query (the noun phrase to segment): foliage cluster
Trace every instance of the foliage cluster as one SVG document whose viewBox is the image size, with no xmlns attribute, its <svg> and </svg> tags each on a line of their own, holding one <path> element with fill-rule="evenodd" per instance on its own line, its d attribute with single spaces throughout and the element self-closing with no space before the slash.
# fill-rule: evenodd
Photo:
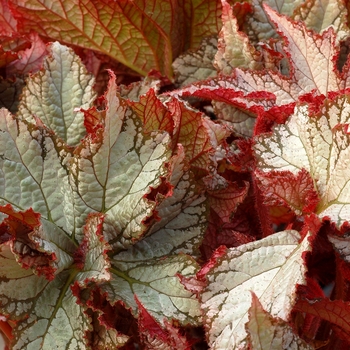
<svg viewBox="0 0 350 350">
<path fill-rule="evenodd" d="M 0 195 L 0 327 L 11 349 L 240 349 L 303 349 L 344 350 L 350 347 L 350 63 L 348 0 L 247 0 L 242 2 L 225 0 L 0 0 Z"/>
</svg>

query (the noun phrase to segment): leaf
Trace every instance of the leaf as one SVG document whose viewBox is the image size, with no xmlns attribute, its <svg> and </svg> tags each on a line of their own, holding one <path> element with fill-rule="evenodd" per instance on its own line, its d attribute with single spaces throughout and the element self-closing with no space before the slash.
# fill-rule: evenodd
<svg viewBox="0 0 350 350">
<path fill-rule="evenodd" d="M 171 60 L 171 45 L 169 39 L 149 16 L 130 2 L 113 2 L 101 0 L 92 2 L 66 1 L 56 0 L 49 3 L 40 0 L 24 1 L 12 1 L 15 16 L 19 24 L 19 30 L 27 31 L 33 30 L 46 37 L 82 47 L 92 49 L 108 55 L 141 74 L 145 74 L 151 69 L 157 69 L 166 74 L 170 74 L 169 67 L 169 60 Z M 162 65 L 158 57 L 165 58 Z"/>
<path fill-rule="evenodd" d="M 275 106 L 286 105 L 297 101 L 299 97 L 312 91 L 318 94 L 326 95 L 331 91 L 337 91 L 345 88 L 349 85 L 348 80 L 349 71 L 347 67 L 340 75 L 336 68 L 337 51 L 335 33 L 331 27 L 320 35 L 306 29 L 302 22 L 294 22 L 284 16 L 279 15 L 265 5 L 265 9 L 276 28 L 284 38 L 284 49 L 288 57 L 290 68 L 290 76 L 284 76 L 272 70 L 254 71 L 249 71 L 236 68 L 230 77 L 220 75 L 216 78 L 196 83 L 188 87 L 169 93 L 174 96 L 195 96 L 228 103 L 248 111 L 256 113 L 262 109 L 266 111 Z"/>
<path fill-rule="evenodd" d="M 226 75 L 230 75 L 233 69 L 237 67 L 244 68 L 249 68 L 255 70 L 261 69 L 263 67 L 261 53 L 250 43 L 247 35 L 239 31 L 237 20 L 233 13 L 232 8 L 226 0 L 222 0 L 222 18 L 223 26 L 219 34 L 218 50 L 215 56 L 214 64 L 220 73 Z"/>
<path fill-rule="evenodd" d="M 349 29 L 347 25 L 346 14 L 346 10 L 343 3 L 338 0 L 315 0 L 306 2 L 297 8 L 294 14 L 294 20 L 302 20 L 308 28 L 320 33 L 324 30 L 331 26 L 332 26 L 337 34 L 337 38 L 341 39 L 345 36 L 348 36 Z"/>
<path fill-rule="evenodd" d="M 85 227 L 85 240 L 83 244 L 87 249 L 84 256 L 84 261 L 80 260 L 78 265 L 71 265 L 59 273 L 51 282 L 42 277 L 35 276 L 31 271 L 20 268 L 13 255 L 8 244 L 1 244 L 0 249 L 0 272 L 1 278 L 0 289 L 2 313 L 15 322 L 13 332 L 14 338 L 11 345 L 13 349 L 34 348 L 65 348 L 69 346 L 75 349 L 86 349 L 86 341 L 85 334 L 90 328 L 90 319 L 85 313 L 85 307 L 78 305 L 75 298 L 72 294 L 71 287 L 72 283 L 78 283 L 84 285 L 90 281 L 101 281 L 109 277 L 107 270 L 109 266 L 105 254 L 106 246 L 101 238 L 101 218 L 97 215 L 89 218 Z"/>
<path fill-rule="evenodd" d="M 204 37 L 210 37 L 217 34 L 221 26 L 219 18 L 221 10 L 221 6 L 220 1 L 214 0 L 193 0 L 189 1 L 185 1 L 185 6 L 187 18 L 193 19 L 188 21 L 191 23 L 191 48 L 199 47 Z"/>
<path fill-rule="evenodd" d="M 296 335 L 295 335 L 293 330 L 286 322 L 272 317 L 269 313 L 265 311 L 255 294 L 252 294 L 252 305 L 249 310 L 249 320 L 246 326 L 247 331 L 249 334 L 249 343 L 253 350 L 276 349 L 311 350 L 315 348 L 308 344 Z"/>
<path fill-rule="evenodd" d="M 347 316 L 349 312 L 349 308 L 350 306 L 348 302 L 341 300 L 331 300 L 324 298 L 320 300 L 299 300 L 295 307 L 298 311 L 316 316 L 331 323 L 332 325 L 332 330 L 336 333 L 337 337 L 349 341 L 349 330 L 350 324 Z"/>
<path fill-rule="evenodd" d="M 188 256 L 184 255 L 177 255 L 166 257 L 149 259 L 144 252 L 139 251 L 137 261 L 133 261 L 133 257 L 132 252 L 128 252 L 114 256 L 111 260 L 112 266 L 110 270 L 111 274 L 111 281 L 99 285 L 103 292 L 107 292 L 109 301 L 112 305 L 119 300 L 123 301 L 127 308 L 131 308 L 133 315 L 137 315 L 138 306 L 134 299 L 134 294 L 147 310 L 158 322 L 163 323 L 165 319 L 172 320 L 177 320 L 183 325 L 200 325 L 201 314 L 198 301 L 193 293 L 186 290 L 181 283 L 177 274 L 181 273 L 184 276 L 192 276 L 198 271 L 198 266 L 194 260 Z M 143 260 L 140 255 L 143 253 L 144 255 Z"/>
<path fill-rule="evenodd" d="M 272 171 L 278 171 L 282 177 L 282 171 L 289 171 L 296 175 L 303 169 L 309 172 L 319 196 L 320 201 L 316 209 L 317 214 L 322 218 L 327 217 L 339 227 L 347 221 L 350 201 L 348 187 L 347 167 L 349 155 L 349 137 L 347 129 L 348 121 L 349 95 L 345 94 L 331 99 L 326 99 L 323 104 L 319 106 L 319 112 L 313 115 L 309 114 L 310 107 L 305 104 L 297 107 L 294 113 L 286 123 L 275 128 L 271 136 L 263 135 L 256 138 L 255 152 L 258 159 L 257 167 L 265 173 Z M 283 200 L 290 201 L 285 196 Z M 285 182 L 290 189 L 290 185 Z"/>
<path fill-rule="evenodd" d="M 144 95 L 140 96 L 139 101 L 133 101 L 128 99 L 127 101 L 128 104 L 142 121 L 143 125 L 143 132 L 148 133 L 157 130 L 167 131 L 169 134 L 173 134 L 175 125 L 175 121 L 170 114 L 169 110 L 168 110 L 156 95 L 155 89 L 150 88 Z"/>
<path fill-rule="evenodd" d="M 115 75 L 111 73 L 111 77 L 108 89 L 104 97 L 106 102 L 106 109 L 100 112 L 100 121 L 95 130 L 91 132 L 87 136 L 75 150 L 73 160 L 71 164 L 71 177 L 76 204 L 75 209 L 76 226 L 80 228 L 88 212 L 93 211 L 106 213 L 104 224 L 104 237 L 114 249 L 124 249 L 137 241 L 144 235 L 147 228 L 147 220 L 151 220 L 157 203 L 146 198 L 152 187 L 156 190 L 162 184 L 161 177 L 166 175 L 165 163 L 170 159 L 169 135 L 164 132 L 155 132 L 151 134 L 144 134 L 142 130 L 142 124 L 133 111 L 129 109 L 125 101 L 117 96 L 116 90 Z"/>
<path fill-rule="evenodd" d="M 45 37 L 66 43 L 98 51 L 109 56 L 142 75 L 146 75 L 152 69 L 159 71 L 164 75 L 171 78 L 172 74 L 171 64 L 174 58 L 187 48 L 199 45 L 203 36 L 209 36 L 217 33 L 219 25 L 216 14 L 219 10 L 218 0 L 207 1 L 199 0 L 183 0 L 168 2 L 157 0 L 152 1 L 138 0 L 133 2 L 127 1 L 109 1 L 105 0 L 87 1 L 77 1 L 58 0 L 47 2 L 43 0 L 12 0 L 12 8 L 19 24 L 19 30 L 27 33 L 32 30 Z"/>
<path fill-rule="evenodd" d="M 274 10 L 281 14 L 291 17 L 293 13 L 294 9 L 298 8 L 298 6 L 304 2 L 300 0 L 296 1 L 290 0 L 276 0 L 278 1 L 270 0 L 266 1 L 258 0 L 252 0 L 253 10 L 253 15 L 246 21 L 245 26 L 245 32 L 250 33 L 250 36 L 253 37 L 256 42 L 270 39 L 271 38 L 276 37 L 276 33 L 275 29 L 269 19 L 269 16 L 267 11 L 263 4 L 266 4 Z"/>
<path fill-rule="evenodd" d="M 299 245 L 298 243 L 300 236 L 296 231 L 283 231 L 267 237 L 259 241 L 248 243 L 235 248 L 227 249 L 225 253 L 217 258 L 215 262 L 210 262 L 210 270 L 206 273 L 207 285 L 201 294 L 201 307 L 204 315 L 204 323 L 207 331 L 209 345 L 213 348 L 223 349 L 228 348 L 242 348 L 247 345 L 247 332 L 244 325 L 248 320 L 248 312 L 251 305 L 251 290 L 255 293 L 266 311 L 274 317 L 278 317 L 287 321 L 294 303 L 297 284 L 304 284 L 306 268 L 303 262 L 302 256 L 310 247 L 307 235 Z"/>
<path fill-rule="evenodd" d="M 45 56 L 49 53 L 45 44 L 35 32 L 29 35 L 29 39 L 31 42 L 31 47 L 25 50 L 20 52 L 20 58 L 12 62 L 6 67 L 6 71 L 8 75 L 25 75 L 29 73 L 33 73 L 38 71 L 42 67 L 42 63 Z"/>
<path fill-rule="evenodd" d="M 11 241 L 12 252 L 16 257 L 18 262 L 26 269 L 31 268 L 36 275 L 43 275 L 49 280 L 53 280 L 56 274 L 57 274 L 72 264 L 73 260 L 71 256 L 75 250 L 75 246 L 65 233 L 52 223 L 44 219 L 40 219 L 40 214 L 35 213 L 32 209 L 27 210 L 24 212 L 16 212 L 10 204 L 0 207 L 0 211 L 8 216 L 2 223 L 4 231 L 1 236 L 1 242 Z"/>
<path fill-rule="evenodd" d="M 318 195 L 315 190 L 313 180 L 304 168 L 296 175 L 290 172 L 285 172 L 277 171 L 266 173 L 259 173 L 257 178 L 260 189 L 261 188 L 264 198 L 264 204 L 271 206 L 286 206 L 293 209 L 294 212 L 298 215 L 313 212 L 316 208 L 318 201 Z"/>
<path fill-rule="evenodd" d="M 0 34 L 3 36 L 9 36 L 13 35 L 13 33 L 17 32 L 17 22 L 14 18 L 9 8 L 8 0 L 1 0 L 0 5 Z"/>
<path fill-rule="evenodd" d="M 171 163 L 169 182 L 173 188 L 171 196 L 167 196 L 163 199 L 161 194 L 157 193 L 155 200 L 160 199 L 157 209 L 158 220 L 150 223 L 147 236 L 126 250 L 113 255 L 111 272 L 113 277 L 110 282 L 99 285 L 103 292 L 107 292 L 109 301 L 112 305 L 121 299 L 128 309 L 130 307 L 135 317 L 138 313 L 138 307 L 133 297 L 134 293 L 137 298 L 152 316 L 159 322 L 179 320 L 181 324 L 198 324 L 200 319 L 199 304 L 193 293 L 187 291 L 181 283 L 177 273 L 186 276 L 193 276 L 198 268 L 197 263 L 188 254 L 199 256 L 198 248 L 205 230 L 206 222 L 206 205 L 204 195 L 196 188 L 196 184 L 190 173 L 184 170 L 184 152 L 180 146 L 179 152 L 173 159 Z"/>
<path fill-rule="evenodd" d="M 88 73 L 77 55 L 70 49 L 55 42 L 49 48 L 50 53 L 45 59 L 42 69 L 27 80 L 27 85 L 23 90 L 21 102 L 19 106 L 19 114 L 27 120 L 31 122 L 35 120 L 34 116 L 40 118 L 44 124 L 55 131 L 58 136 L 71 145 L 77 145 L 85 134 L 85 129 L 83 123 L 83 113 L 75 111 L 76 108 L 88 108 L 92 103 L 96 95 L 92 87 L 94 83 L 93 77 Z"/>
<path fill-rule="evenodd" d="M 194 82 L 202 80 L 213 77 L 217 75 L 217 73 L 213 65 L 214 58 L 217 51 L 217 39 L 213 37 L 204 38 L 199 48 L 189 50 L 175 59 L 172 65 L 174 72 L 176 83 L 182 86 L 188 85 Z"/>
<path fill-rule="evenodd" d="M 138 300 L 136 300 L 139 308 L 139 315 L 138 319 L 141 339 L 144 345 L 147 349 L 162 350 L 171 350 L 175 348 L 179 350 L 186 350 L 190 348 L 190 346 L 184 336 L 179 333 L 181 332 L 177 329 L 167 321 L 164 322 L 164 328 L 158 323 L 153 318 Z"/>
<path fill-rule="evenodd" d="M 67 209 L 66 205 L 72 200 L 66 190 L 68 179 L 66 164 L 71 156 L 68 149 L 58 140 L 52 132 L 41 126 L 36 126 L 25 121 L 17 119 L 4 109 L 0 109 L 0 129 L 1 133 L 0 144 L 0 168 L 1 172 L 0 193 L 1 198 L 0 205 L 10 204 L 17 210 L 25 210 L 31 208 L 36 212 L 40 213 L 43 218 L 54 223 L 67 233 L 67 220 L 63 214 Z"/>
</svg>

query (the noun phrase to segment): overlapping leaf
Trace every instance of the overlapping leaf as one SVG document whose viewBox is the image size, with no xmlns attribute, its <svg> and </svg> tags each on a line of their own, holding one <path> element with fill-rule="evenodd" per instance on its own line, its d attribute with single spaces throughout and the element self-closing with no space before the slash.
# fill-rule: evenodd
<svg viewBox="0 0 350 350">
<path fill-rule="evenodd" d="M 85 134 L 85 128 L 83 122 L 84 116 L 82 112 L 76 112 L 75 108 L 88 108 L 92 103 L 96 96 L 93 90 L 94 79 L 92 75 L 87 72 L 80 59 L 72 50 L 55 42 L 50 47 L 50 53 L 45 59 L 43 68 L 29 79 L 28 78 L 27 85 L 24 89 L 19 107 L 19 114 L 28 121 L 33 122 L 37 116 L 43 123 L 55 131 L 55 133 L 70 145 L 77 145 Z"/>
<path fill-rule="evenodd" d="M 264 309 L 255 294 L 252 298 L 252 305 L 249 311 L 249 321 L 246 326 L 247 331 L 249 334 L 249 342 L 251 347 L 256 350 L 273 349 L 273 348 L 280 349 L 301 350 L 311 350 L 315 348 L 308 344 L 297 336 L 287 322 L 274 318 L 268 313 Z"/>
<path fill-rule="evenodd" d="M 199 45 L 203 36 L 209 36 L 217 33 L 219 24 L 216 14 L 220 9 L 218 0 L 207 1 L 199 0 L 183 0 L 168 2 L 156 0 L 152 1 L 138 0 L 134 2 L 126 1 L 109 1 L 105 0 L 87 1 L 57 0 L 53 1 L 37 0 L 26 1 L 18 0 L 11 0 L 12 8 L 16 15 L 21 31 L 27 32 L 34 30 L 43 36 L 56 40 L 101 52 L 117 60 L 140 74 L 145 75 L 152 69 L 157 70 L 168 77 L 172 76 L 171 64 L 173 59 L 185 49 Z"/>
<path fill-rule="evenodd" d="M 71 287 L 73 283 L 86 284 L 89 280 L 102 281 L 109 277 L 107 270 L 109 266 L 105 256 L 106 246 L 101 238 L 101 217 L 92 215 L 85 226 L 85 240 L 82 247 L 85 253 L 83 261 L 78 259 L 78 264 L 69 264 L 51 281 L 36 275 L 30 270 L 23 269 L 16 261 L 12 251 L 14 247 L 9 244 L 1 244 L 0 266 L 1 281 L 0 285 L 1 301 L 1 312 L 17 323 L 13 330 L 14 338 L 12 342 L 12 349 L 35 348 L 55 348 L 86 349 L 86 332 L 91 329 L 90 319 L 85 312 L 86 308 L 78 303 L 72 293 Z M 59 232 L 52 232 L 49 227 L 49 234 L 56 235 L 55 239 L 58 240 L 63 238 Z M 64 258 L 60 263 L 64 262 Z"/>
<path fill-rule="evenodd" d="M 157 202 L 148 200 L 145 196 L 153 187 L 157 192 L 157 187 L 161 185 L 161 177 L 166 175 L 165 163 L 170 159 L 169 135 L 164 132 L 157 132 L 146 135 L 142 131 L 142 123 L 122 99 L 117 96 L 117 91 L 114 74 L 112 76 L 105 96 L 106 102 L 106 110 L 100 113 L 100 122 L 96 125 L 95 130 L 88 135 L 75 150 L 74 157 L 71 167 L 77 206 L 75 207 L 78 227 L 88 211 L 105 212 L 106 214 L 104 235 L 113 248 L 124 248 L 140 239 L 147 229 L 146 220 L 151 220 Z"/>
<path fill-rule="evenodd" d="M 336 35 L 331 27 L 320 35 L 308 30 L 302 22 L 294 22 L 265 6 L 265 10 L 276 27 L 283 37 L 285 42 L 284 50 L 288 56 L 290 67 L 290 76 L 284 76 L 272 70 L 254 71 L 249 71 L 236 68 L 231 76 L 223 76 L 197 83 L 171 93 L 176 96 L 196 96 L 228 103 L 252 112 L 257 112 L 257 107 L 267 110 L 274 106 L 286 105 L 295 102 L 302 95 L 314 91 L 319 94 L 327 95 L 331 91 L 337 91 L 345 88 L 349 85 L 348 80 L 349 73 L 346 65 L 341 75 L 336 68 L 337 49 L 336 44 Z"/>
<path fill-rule="evenodd" d="M 269 137 L 263 136 L 256 138 L 255 152 L 258 158 L 258 168 L 265 173 L 273 170 L 279 171 L 282 176 L 282 171 L 288 171 L 296 174 L 304 169 L 309 172 L 320 200 L 316 210 L 320 217 L 328 217 L 339 226 L 349 219 L 350 202 L 348 186 L 349 182 L 349 177 L 347 172 L 349 155 L 349 135 L 348 130 L 350 102 L 348 94 L 339 96 L 331 100 L 325 100 L 324 104 L 320 106 L 320 111 L 315 115 L 311 115 L 307 105 L 298 106 L 293 114 L 285 125 L 277 126 Z M 298 210 L 293 204 L 289 194 L 279 191 L 280 195 L 294 210 Z M 275 187 L 276 182 L 271 178 L 267 180 L 268 174 L 262 176 Z M 292 185 L 286 181 L 287 187 Z M 309 192 L 313 189 L 309 187 Z"/>
<path fill-rule="evenodd" d="M 212 267 L 206 275 L 207 279 L 207 285 L 201 293 L 201 305 L 204 315 L 204 320 L 208 335 L 208 341 L 210 346 L 217 349 L 236 348 L 243 348 L 247 343 L 247 332 L 244 325 L 248 320 L 248 312 L 251 305 L 251 291 L 253 291 L 259 299 L 265 310 L 273 316 L 287 321 L 295 300 L 296 284 L 305 284 L 305 273 L 306 269 L 301 255 L 310 248 L 307 235 L 299 245 L 300 235 L 295 231 L 283 231 L 256 242 L 249 243 L 235 248 L 228 249 L 214 262 L 210 263 Z"/>
<path fill-rule="evenodd" d="M 63 144 L 58 142 L 56 136 L 49 130 L 41 126 L 36 126 L 24 120 L 15 119 L 6 109 L 0 109 L 0 128 L 1 132 L 0 145 L 0 160 L 1 178 L 0 187 L 1 205 L 10 204 L 17 210 L 25 210 L 31 208 L 36 212 L 40 213 L 43 218 L 54 223 L 68 233 L 67 226 L 67 221 L 64 215 L 65 207 L 71 200 L 69 193 L 65 191 L 68 181 L 68 175 L 66 165 L 71 156 Z"/>
<path fill-rule="evenodd" d="M 331 26 L 332 26 L 337 34 L 338 40 L 342 39 L 349 34 L 349 29 L 347 25 L 346 14 L 346 10 L 343 3 L 338 0 L 315 0 L 303 3 L 303 4 L 297 8 L 294 14 L 295 20 L 302 20 L 308 28 L 320 33 L 324 30 Z"/>
</svg>

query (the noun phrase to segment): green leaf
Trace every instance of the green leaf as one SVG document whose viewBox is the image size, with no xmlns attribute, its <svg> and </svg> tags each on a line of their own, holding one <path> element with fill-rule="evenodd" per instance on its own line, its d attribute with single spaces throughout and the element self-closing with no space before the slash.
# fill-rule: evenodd
<svg viewBox="0 0 350 350">
<path fill-rule="evenodd" d="M 154 215 L 156 202 L 147 200 L 144 196 L 151 191 L 150 185 L 155 189 L 161 185 L 161 177 L 166 175 L 165 162 L 169 160 L 171 153 L 169 145 L 169 135 L 165 132 L 156 132 L 144 135 L 142 123 L 124 100 L 117 96 L 117 89 L 113 73 L 105 96 L 106 104 L 106 110 L 100 112 L 100 122 L 96 127 L 81 143 L 75 150 L 71 166 L 71 177 L 75 195 L 75 208 L 76 226 L 81 227 L 88 212 L 93 211 L 106 213 L 104 232 L 105 238 L 114 249 L 126 248 L 141 238 L 147 228 L 145 221 Z"/>
<path fill-rule="evenodd" d="M 94 77 L 89 74 L 79 58 L 72 49 L 55 42 L 49 48 L 49 54 L 45 59 L 41 70 L 28 78 L 27 84 L 23 90 L 21 101 L 18 114 L 27 120 L 34 123 L 37 116 L 45 125 L 55 131 L 57 135 L 70 145 L 77 145 L 84 136 L 86 131 L 83 123 L 84 113 L 74 110 L 78 108 L 89 108 L 97 94 L 93 91 Z"/>
<path fill-rule="evenodd" d="M 165 319 L 172 320 L 177 320 L 182 324 L 200 325 L 201 315 L 198 301 L 195 295 L 191 292 L 187 291 L 181 283 L 177 274 L 181 273 L 184 276 L 193 276 L 198 270 L 198 264 L 190 257 L 185 255 L 181 255 L 151 259 L 147 259 L 147 252 L 143 260 L 140 259 L 134 263 L 132 254 L 125 253 L 120 256 L 116 255 L 111 260 L 112 266 L 110 270 L 111 274 L 111 281 L 98 285 L 102 290 L 108 293 L 108 300 L 113 304 L 119 300 L 123 301 L 126 307 L 130 308 L 136 317 L 138 308 L 134 295 L 154 318 L 162 323 Z"/>
<path fill-rule="evenodd" d="M 6 109 L 0 109 L 0 168 L 1 172 L 0 191 L 0 204 L 4 205 L 10 203 L 16 210 L 23 210 L 31 208 L 41 214 L 43 218 L 54 223 L 68 233 L 67 220 L 63 214 L 68 209 L 65 205 L 72 200 L 66 190 L 68 179 L 66 165 L 71 155 L 65 146 L 51 131 L 41 126 L 36 126 L 24 120 L 15 119 Z"/>
<path fill-rule="evenodd" d="M 50 349 L 54 348 L 87 349 L 86 332 L 91 329 L 90 320 L 86 313 L 86 307 L 79 305 L 72 293 L 71 287 L 73 283 L 84 285 L 90 281 L 103 281 L 109 277 L 108 269 L 109 265 L 105 256 L 106 246 L 101 238 L 101 217 L 91 215 L 85 227 L 85 239 L 81 249 L 87 253 L 81 261 L 78 255 L 76 265 L 72 264 L 57 275 L 53 281 L 49 281 L 43 277 L 36 276 L 29 270 L 22 269 L 16 261 L 10 247 L 13 243 L 0 245 L 0 292 L 2 313 L 10 319 L 17 323 L 13 330 L 14 338 L 12 342 L 12 349 Z"/>
<path fill-rule="evenodd" d="M 307 235 L 299 245 L 300 234 L 295 231 L 284 231 L 272 235 L 258 241 L 242 245 L 236 248 L 227 249 L 225 254 L 217 258 L 213 268 L 206 274 L 207 280 L 207 285 L 201 293 L 201 307 L 204 315 L 204 321 L 208 334 L 209 345 L 213 348 L 221 349 L 242 348 L 247 345 L 247 332 L 244 325 L 248 320 L 248 314 L 252 299 L 251 290 L 255 293 L 266 311 L 274 317 L 278 317 L 287 321 L 294 303 L 297 284 L 305 284 L 305 268 L 302 256 L 310 247 Z"/>
</svg>

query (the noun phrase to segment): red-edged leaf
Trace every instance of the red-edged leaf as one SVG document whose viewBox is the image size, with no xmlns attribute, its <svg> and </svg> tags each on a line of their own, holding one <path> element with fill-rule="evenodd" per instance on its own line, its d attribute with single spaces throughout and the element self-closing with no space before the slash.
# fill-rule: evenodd
<svg viewBox="0 0 350 350">
<path fill-rule="evenodd" d="M 252 349 L 256 350 L 273 349 L 271 348 L 280 349 L 307 350 L 315 349 L 312 345 L 308 344 L 296 335 L 293 329 L 288 324 L 288 323 L 278 318 L 272 317 L 272 315 L 266 311 L 264 309 L 256 295 L 252 291 L 252 304 L 249 310 L 249 320 L 246 325 L 246 329 L 248 333 L 248 343 Z"/>
<path fill-rule="evenodd" d="M 143 123 L 143 128 L 144 132 L 148 133 L 157 130 L 162 130 L 167 132 L 172 135 L 173 133 L 175 121 L 170 114 L 169 110 L 166 108 L 156 95 L 154 89 L 150 88 L 146 94 L 141 96 L 138 102 L 129 100 L 126 101 L 132 108 L 136 113 Z"/>
<path fill-rule="evenodd" d="M 349 116 L 348 110 L 350 97 L 347 92 L 325 100 L 317 107 L 318 113 L 314 114 L 315 105 L 310 108 L 305 104 L 297 106 L 294 113 L 285 124 L 276 126 L 271 134 L 262 134 L 257 137 L 254 148 L 257 159 L 257 167 L 265 173 L 277 170 L 281 175 L 283 171 L 291 171 L 297 179 L 305 177 L 297 174 L 304 169 L 309 172 L 320 200 L 317 205 L 316 211 L 321 218 L 329 217 L 339 228 L 347 221 L 350 201 L 348 189 L 347 161 L 348 163 L 350 138 L 348 130 Z M 268 182 L 274 183 L 273 178 L 264 177 L 265 189 Z M 302 195 L 305 199 L 310 195 L 315 198 L 310 191 Z M 312 189 L 312 184 L 309 178 L 307 188 Z M 284 186 L 290 187 L 287 182 Z M 286 203 L 290 200 L 286 198 Z M 291 181 L 295 183 L 288 175 Z"/>
<path fill-rule="evenodd" d="M 182 350 L 190 350 L 191 347 L 186 338 L 186 337 L 180 334 L 180 330 L 175 328 L 172 324 L 167 321 L 166 320 L 162 326 L 149 314 L 147 310 L 140 301 L 136 299 L 139 311 L 138 320 L 140 335 L 141 340 L 146 349 L 163 350 L 171 350 L 175 349 Z"/>
<path fill-rule="evenodd" d="M 285 44 L 284 49 L 288 57 L 290 68 L 289 77 L 270 70 L 265 70 L 256 72 L 239 69 L 235 69 L 230 77 L 224 76 L 200 82 L 176 91 L 170 94 L 177 96 L 195 96 L 230 103 L 235 106 L 255 111 L 257 106 L 267 110 L 276 105 L 283 105 L 297 101 L 299 96 L 316 90 L 318 94 L 326 94 L 330 91 L 335 91 L 346 88 L 348 84 L 349 69 L 344 70 L 341 75 L 336 68 L 336 60 L 338 55 L 336 47 L 336 36 L 331 27 L 320 35 L 306 29 L 302 22 L 295 22 L 279 14 L 265 6 L 265 10 L 281 35 L 283 36 Z"/>
<path fill-rule="evenodd" d="M 78 304 L 71 288 L 74 284 L 84 287 L 91 281 L 102 282 L 109 278 L 109 264 L 106 254 L 108 248 L 101 235 L 101 230 L 103 218 L 99 215 L 93 215 L 88 218 L 84 231 L 84 242 L 76 254 L 84 259 L 76 257 L 77 265 L 72 262 L 76 245 L 72 243 L 68 236 L 61 232 L 52 224 L 45 228 L 45 221 L 42 221 L 43 230 L 39 232 L 49 238 L 40 249 L 49 249 L 56 244 L 56 252 L 61 247 L 68 252 L 66 256 L 60 255 L 57 260 L 61 268 L 53 280 L 49 281 L 43 277 L 35 275 L 32 271 L 21 268 L 10 249 L 10 244 L 1 244 L 0 249 L 0 274 L 1 278 L 0 289 L 2 313 L 10 320 L 16 321 L 13 330 L 14 337 L 11 344 L 14 348 L 65 348 L 68 342 L 77 348 L 86 348 L 87 344 L 86 334 L 91 328 L 91 319 L 86 313 L 86 307 Z M 67 247 L 67 239 L 71 246 Z M 85 247 L 89 248 L 85 253 Z"/>
<path fill-rule="evenodd" d="M 267 173 L 258 172 L 257 178 L 258 180 L 258 184 L 263 194 L 265 204 L 271 206 L 286 206 L 294 210 L 297 215 L 313 212 L 315 210 L 319 200 L 317 191 L 315 189 L 313 180 L 309 173 L 303 168 L 299 173 L 295 175 L 291 172 L 285 171 L 277 172 L 279 171 L 274 171 Z"/>
<path fill-rule="evenodd" d="M 2 222 L 1 229 L 1 242 L 11 241 L 10 245 L 21 266 L 26 269 L 30 268 L 36 274 L 45 276 L 49 280 L 53 280 L 57 274 L 72 263 L 71 255 L 74 249 L 73 243 L 69 241 L 64 232 L 48 221 L 41 219 L 41 215 L 35 212 L 31 209 L 21 212 L 15 211 L 10 204 L 0 207 L 0 212 L 9 216 Z"/>
<path fill-rule="evenodd" d="M 342 300 L 330 300 L 325 298 L 320 300 L 299 300 L 294 308 L 298 311 L 316 316 L 322 319 L 331 323 L 332 329 L 340 338 L 350 342 L 350 321 L 348 317 L 350 310 L 350 304 Z"/>
<path fill-rule="evenodd" d="M 244 33 L 239 31 L 237 20 L 233 13 L 231 6 L 226 0 L 222 0 L 222 17 L 223 27 L 220 32 L 219 36 L 218 49 L 215 58 L 214 64 L 218 71 L 226 75 L 230 75 L 233 69 L 237 67 L 257 70 L 263 68 L 262 55 L 249 41 L 248 36 Z"/>
</svg>

